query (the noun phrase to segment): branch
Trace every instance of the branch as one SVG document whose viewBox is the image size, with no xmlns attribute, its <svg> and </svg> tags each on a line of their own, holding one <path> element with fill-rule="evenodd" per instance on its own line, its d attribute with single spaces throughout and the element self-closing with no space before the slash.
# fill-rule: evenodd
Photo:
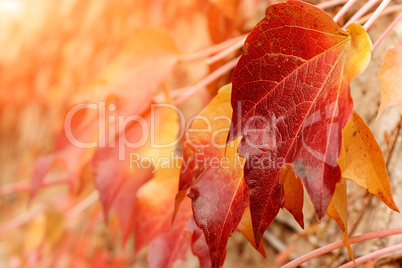
<svg viewBox="0 0 402 268">
<path fill-rule="evenodd" d="M 33 207 L 12 219 L 0 225 L 0 234 L 6 233 L 7 232 L 15 228 L 20 226 L 25 223 L 33 219 L 37 216 L 45 212 L 46 211 L 46 207 L 44 204 L 40 204 L 34 207 Z M 64 195 L 57 195 L 52 198 L 49 202 L 56 207 L 59 208 L 64 204 L 67 199 L 68 195 L 62 194 Z"/>
<path fill-rule="evenodd" d="M 402 18 L 402 12 L 387 28 L 376 41 L 373 46 L 373 51 L 382 41 L 396 25 Z"/>
<path fill-rule="evenodd" d="M 246 37 L 249 33 L 242 35 L 223 42 L 215 45 L 194 53 L 192 54 L 182 56 L 181 59 L 182 62 L 187 62 L 197 60 L 208 56 L 219 52 L 229 47 L 235 42 L 240 39 L 245 39 Z M 333 0 L 329 1 L 326 1 L 318 4 L 315 6 L 321 9 L 325 9 L 333 7 L 344 3 L 348 1 L 349 0 Z M 214 60 L 215 59 L 211 58 L 209 59 L 213 64 Z"/>
<path fill-rule="evenodd" d="M 402 9 L 402 4 L 397 4 L 399 5 L 394 5 L 390 6 L 386 9 L 385 10 L 381 15 L 381 16 L 392 13 L 393 12 L 397 11 L 401 11 Z M 362 24 L 367 21 L 369 20 L 369 18 L 375 13 L 371 13 L 357 20 L 356 23 Z"/>
<path fill-rule="evenodd" d="M 345 246 L 343 241 L 339 241 L 322 247 L 308 253 L 282 266 L 282 268 L 292 268 L 296 267 L 301 264 L 316 257 L 320 256 L 334 250 Z M 372 232 L 357 236 L 348 238 L 351 245 L 353 244 L 372 239 L 377 238 L 400 234 L 402 234 L 402 228 L 398 228 L 394 229 L 391 229 Z"/>
<path fill-rule="evenodd" d="M 374 23 L 380 16 L 381 14 L 385 9 L 391 1 L 392 0 L 383 0 L 379 7 L 378 7 L 370 18 L 363 26 L 364 27 L 366 31 L 368 31 Z"/>
<path fill-rule="evenodd" d="M 84 199 L 74 207 L 67 212 L 66 215 L 67 218 L 73 218 L 80 214 L 83 211 L 99 199 L 99 195 L 98 191 L 94 191 Z"/>
<path fill-rule="evenodd" d="M 35 207 L 34 207 L 20 215 L 0 225 L 0 234 L 6 233 L 23 224 L 29 221 L 34 218 L 38 215 L 46 211 L 45 205 L 41 204 Z"/>
<path fill-rule="evenodd" d="M 197 60 L 219 52 L 229 47 L 234 43 L 240 39 L 244 39 L 247 35 L 247 34 L 239 36 L 238 36 L 234 38 L 215 45 L 194 53 L 193 54 L 185 55 L 181 57 L 181 62 L 187 62 Z"/>
<path fill-rule="evenodd" d="M 328 1 L 322 2 L 316 5 L 316 7 L 320 8 L 321 9 L 325 9 L 333 7 L 338 5 L 343 4 L 349 0 L 331 0 L 333 1 Z"/>
<path fill-rule="evenodd" d="M 356 263 L 350 262 L 348 263 L 339 267 L 340 268 L 351 268 L 355 267 L 355 266 L 366 262 L 370 260 L 381 256 L 387 254 L 400 250 L 402 250 L 402 244 L 399 244 L 392 246 L 376 251 L 373 252 L 361 257 L 356 259 L 355 262 Z"/>
<path fill-rule="evenodd" d="M 397 127 L 396 133 L 394 139 L 386 161 L 386 167 L 388 171 L 389 169 L 389 167 L 390 161 L 392 157 L 394 150 L 395 147 L 401 131 L 402 123 L 402 116 L 401 116 L 399 121 Z"/>
<path fill-rule="evenodd" d="M 370 0 L 362 6 L 345 24 L 344 27 L 345 27 L 352 23 L 356 21 L 361 17 L 376 4 L 379 0 Z"/>
<path fill-rule="evenodd" d="M 221 76 L 235 67 L 240 57 L 237 57 L 219 68 L 204 78 L 199 82 L 193 86 L 178 90 L 176 91 L 181 91 L 179 92 L 185 91 L 182 95 L 177 98 L 174 102 L 175 105 L 180 105 L 190 97 L 209 84 Z"/>
<path fill-rule="evenodd" d="M 31 182 L 30 180 L 26 181 L 23 181 L 17 182 L 3 186 L 0 190 L 0 196 L 2 196 L 12 194 L 18 192 L 24 192 L 31 191 L 32 187 Z M 62 179 L 56 179 L 44 181 L 41 186 L 42 187 L 53 186 L 66 183 L 67 185 L 69 182 L 69 180 L 64 178 L 60 178 Z"/>
<path fill-rule="evenodd" d="M 341 17 L 350 9 L 357 0 L 349 0 L 341 9 L 335 16 L 333 19 L 335 22 L 338 22 Z"/>
<path fill-rule="evenodd" d="M 221 59 L 222 59 L 231 53 L 242 47 L 243 47 L 246 37 L 243 38 L 228 48 L 222 51 L 214 56 L 207 59 L 206 62 L 209 65 Z"/>
</svg>

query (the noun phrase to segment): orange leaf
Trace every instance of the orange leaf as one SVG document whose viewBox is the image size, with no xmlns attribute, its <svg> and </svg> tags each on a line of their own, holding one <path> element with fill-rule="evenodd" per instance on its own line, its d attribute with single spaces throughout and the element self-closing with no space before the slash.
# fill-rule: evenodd
<svg viewBox="0 0 402 268">
<path fill-rule="evenodd" d="M 327 215 L 335 220 L 344 233 L 343 240 L 351 257 L 354 262 L 354 257 L 348 237 L 347 226 L 347 200 L 346 185 L 346 181 L 343 177 L 340 182 L 337 183 L 335 191 L 327 210 Z"/>
<path fill-rule="evenodd" d="M 378 113 L 377 117 L 379 117 L 386 107 L 393 105 L 397 105 L 400 114 L 402 114 L 402 75 L 401 77 L 402 69 L 402 39 L 396 47 L 388 50 L 383 58 L 383 62 L 379 70 L 378 74 L 378 78 L 381 83 L 381 104 Z"/>
<path fill-rule="evenodd" d="M 387 206 L 396 211 L 399 211 L 393 199 L 391 191 L 387 172 L 383 155 L 379 146 L 369 128 L 362 118 L 356 113 L 356 112 L 355 111 L 342 132 L 343 136 L 341 155 L 343 155 L 343 160 L 338 161 L 342 171 L 342 177 L 346 178 L 353 181 L 361 187 L 367 190 L 384 202 Z"/>
<path fill-rule="evenodd" d="M 293 216 L 300 226 L 304 229 L 304 222 L 302 209 L 303 209 L 304 194 L 304 190 L 300 178 L 296 177 L 295 173 L 290 166 L 287 165 L 282 168 L 279 180 L 280 184 L 282 184 L 284 189 L 284 206 Z"/>
<path fill-rule="evenodd" d="M 237 230 L 243 234 L 246 238 L 260 254 L 266 258 L 266 254 L 263 246 L 263 242 L 261 239 L 259 246 L 257 247 L 255 243 L 254 236 L 251 219 L 250 208 L 251 207 L 247 207 L 244 211 L 242 218 L 237 228 Z"/>
</svg>

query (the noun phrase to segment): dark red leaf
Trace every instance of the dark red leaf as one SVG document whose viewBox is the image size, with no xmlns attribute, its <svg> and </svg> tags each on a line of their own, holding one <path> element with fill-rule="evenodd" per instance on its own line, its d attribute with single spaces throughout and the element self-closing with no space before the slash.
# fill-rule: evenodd
<svg viewBox="0 0 402 268">
<path fill-rule="evenodd" d="M 348 27 L 351 34 L 343 30 L 322 10 L 300 1 L 288 1 L 267 7 L 265 18 L 259 22 L 249 35 L 244 45 L 243 54 L 232 76 L 233 89 L 232 96 L 233 117 L 228 142 L 243 135 L 238 151 L 246 160 L 244 174 L 246 182 L 250 189 L 250 204 L 255 240 L 258 245 L 263 234 L 284 204 L 284 188 L 279 182 L 281 168 L 285 164 L 290 165 L 305 187 L 315 207 L 319 220 L 324 215 L 341 175 L 337 162 L 341 145 L 341 132 L 353 111 L 353 104 L 349 90 L 349 83 L 352 78 L 365 68 L 370 58 L 369 50 L 365 50 L 371 43 L 362 27 L 354 24 Z M 365 53 L 360 53 L 363 45 Z"/>
</svg>

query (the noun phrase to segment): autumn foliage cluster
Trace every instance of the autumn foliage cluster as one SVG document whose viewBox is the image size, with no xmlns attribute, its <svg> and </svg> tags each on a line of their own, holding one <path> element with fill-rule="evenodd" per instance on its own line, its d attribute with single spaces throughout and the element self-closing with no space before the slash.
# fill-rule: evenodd
<svg viewBox="0 0 402 268">
<path fill-rule="evenodd" d="M 218 267 L 224 264 L 228 240 L 236 230 L 240 232 L 260 254 L 267 258 L 263 243 L 264 234 L 281 209 L 286 209 L 304 229 L 303 208 L 306 196 L 310 199 L 318 221 L 327 216 L 334 219 L 344 233 L 343 242 L 354 260 L 348 237 L 346 180 L 352 181 L 385 203 L 391 210 L 399 211 L 392 196 L 383 154 L 368 126 L 354 110 L 350 90 L 350 82 L 365 70 L 370 61 L 373 47 L 366 27 L 353 22 L 342 28 L 323 10 L 309 3 L 294 0 L 278 3 L 254 0 L 178 1 L 65 1 L 59 4 L 49 0 L 26 1 L 14 0 L 0 7 L 8 10 L 4 20 L 5 30 L 0 40 L 8 52 L 0 52 L 0 63 L 1 137 L 3 179 L 1 183 L 0 248 L 6 252 L 3 262 L 9 267 L 123 267 L 130 266 L 146 253 L 149 267 L 171 267 L 184 261 L 189 251 L 198 258 L 200 267 Z M 379 116 L 388 105 L 402 105 L 400 76 L 402 51 L 400 46 L 387 52 L 379 72 L 382 89 Z"/>
</svg>

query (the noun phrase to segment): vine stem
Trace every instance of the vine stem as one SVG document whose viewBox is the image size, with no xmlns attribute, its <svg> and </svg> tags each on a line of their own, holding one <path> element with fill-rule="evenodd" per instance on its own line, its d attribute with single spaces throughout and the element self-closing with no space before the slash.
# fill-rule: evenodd
<svg viewBox="0 0 402 268">
<path fill-rule="evenodd" d="M 282 266 L 282 268 L 293 268 L 307 261 L 312 259 L 339 248 L 345 246 L 343 241 L 339 241 L 322 247 L 308 253 Z M 398 228 L 394 229 L 391 229 L 372 232 L 357 236 L 351 237 L 349 239 L 350 244 L 353 244 L 361 242 L 372 239 L 389 236 L 393 235 L 402 234 L 402 228 Z"/>
<path fill-rule="evenodd" d="M 229 47 L 234 43 L 240 39 L 245 39 L 245 37 L 249 34 L 243 34 L 245 35 L 238 36 L 229 40 L 227 40 L 223 42 L 207 48 L 189 55 L 185 55 L 181 57 L 181 62 L 188 62 L 196 60 L 207 57 L 212 54 L 214 54 L 220 52 L 225 49 Z"/>
<path fill-rule="evenodd" d="M 219 52 L 225 56 L 236 49 L 241 47 L 239 45 L 240 41 L 234 45 L 232 44 L 239 40 L 239 39 L 244 41 L 246 37 L 249 33 L 239 36 L 207 48 L 199 51 L 192 54 L 181 56 L 181 62 L 187 62 L 197 60 Z M 321 9 L 325 9 L 342 4 L 349 0 L 331 0 L 333 1 L 328 1 L 315 5 Z M 212 57 L 207 60 L 208 64 L 210 64 L 216 61 L 221 58 L 216 57 L 216 58 Z M 227 53 L 223 54 L 226 48 L 229 48 Z"/>
<path fill-rule="evenodd" d="M 41 204 L 37 206 L 32 208 L 24 213 L 0 225 L 0 234 L 4 234 L 25 223 L 36 217 L 38 215 L 42 213 L 46 210 L 45 205 Z"/>
<path fill-rule="evenodd" d="M 242 47 L 246 38 L 249 33 L 231 39 L 208 48 L 189 55 L 184 56 L 181 58 L 181 62 L 185 62 L 192 61 L 206 57 L 209 55 L 219 53 L 209 58 L 206 61 L 207 64 L 211 64 L 225 57 L 236 50 Z M 234 68 L 237 63 L 238 58 L 229 62 L 222 66 L 214 72 L 209 75 L 193 86 L 183 88 L 172 92 L 172 97 L 178 96 L 174 103 L 178 105 L 182 103 L 194 94 L 217 78 L 221 76 L 226 72 Z M 325 9 L 347 2 L 344 7 L 342 12 L 346 12 L 345 7 L 346 6 L 351 6 L 356 0 L 336 0 L 326 2 L 316 5 L 318 8 Z M 154 101 L 158 102 L 162 98 L 159 96 L 154 97 Z"/>
<path fill-rule="evenodd" d="M 370 18 L 363 26 L 366 31 L 368 31 L 374 23 L 379 17 L 381 14 L 385 9 L 391 1 L 392 0 L 383 0 L 382 2 Z"/>
<path fill-rule="evenodd" d="M 207 59 L 206 62 L 209 65 L 216 62 L 221 59 L 222 59 L 231 53 L 242 47 L 246 39 L 246 37 L 243 38 L 228 48 L 213 56 Z"/>
<path fill-rule="evenodd" d="M 66 206 L 64 203 L 68 200 L 68 195 L 59 196 L 55 196 L 50 202 L 63 211 L 66 211 L 66 218 L 74 218 L 91 205 L 99 199 L 99 195 L 98 191 L 94 191 L 79 203 L 75 206 L 69 209 L 70 204 Z M 30 209 L 24 213 L 0 225 L 0 234 L 3 234 L 12 230 L 33 219 L 46 211 L 46 207 L 44 204 L 40 204 Z"/>
<path fill-rule="evenodd" d="M 387 170 L 388 170 L 390 162 L 391 159 L 396 145 L 398 139 L 401 131 L 402 125 L 402 116 L 401 116 L 397 126 L 397 128 L 394 140 L 393 141 L 391 148 L 388 154 L 388 156 L 386 162 L 386 166 Z"/>
<path fill-rule="evenodd" d="M 12 194 L 18 192 L 27 192 L 32 190 L 31 181 L 19 181 L 21 182 L 17 182 L 7 185 L 3 186 L 0 190 L 0 196 L 2 196 Z M 68 184 L 69 180 L 62 178 L 64 179 L 56 179 L 45 181 L 42 183 L 42 187 L 55 186 L 61 184 Z"/>
<path fill-rule="evenodd" d="M 361 17 L 376 4 L 380 0 L 370 0 L 364 4 L 345 24 L 344 27 L 346 27 L 350 24 L 356 21 Z"/>
<path fill-rule="evenodd" d="M 350 262 L 339 267 L 340 268 L 351 268 L 355 267 L 355 266 L 366 262 L 373 259 L 381 256 L 387 254 L 397 251 L 402 250 L 402 244 L 399 244 L 392 246 L 376 251 L 373 252 L 361 257 L 356 259 L 355 262 L 356 263 Z"/>
<path fill-rule="evenodd" d="M 67 212 L 66 215 L 67 218 L 73 218 L 80 214 L 83 211 L 99 199 L 99 193 L 98 191 L 94 191 L 84 199 L 78 204 Z"/>
<path fill-rule="evenodd" d="M 402 12 L 387 28 L 376 41 L 373 46 L 373 50 L 377 47 L 388 34 L 396 25 L 402 18 Z"/>
<path fill-rule="evenodd" d="M 398 5 L 394 5 L 390 6 L 387 8 L 385 10 L 381 15 L 381 16 L 392 13 L 393 12 L 398 11 L 402 11 L 402 4 L 396 4 Z M 363 17 L 357 20 L 356 23 L 362 24 L 368 20 L 374 13 L 369 13 L 371 14 L 366 15 Z"/>
<path fill-rule="evenodd" d="M 40 204 L 36 206 L 31 208 L 23 213 L 8 221 L 0 225 L 0 234 L 3 234 L 8 232 L 16 228 L 33 219 L 46 211 L 46 207 L 44 204 Z M 62 207 L 66 201 L 68 196 L 66 195 L 57 195 L 59 196 L 55 196 L 49 201 L 56 207 Z"/>
<path fill-rule="evenodd" d="M 346 14 L 346 13 L 353 5 L 357 0 L 349 0 L 341 9 L 334 17 L 333 20 L 336 22 L 338 22 L 343 15 Z"/>
<path fill-rule="evenodd" d="M 196 84 L 190 87 L 182 89 L 180 89 L 180 92 L 185 90 L 185 92 L 176 99 L 174 100 L 174 104 L 176 105 L 180 105 L 193 95 L 206 86 L 221 76 L 235 67 L 240 57 L 237 57 L 222 66 L 204 78 Z"/>
<path fill-rule="evenodd" d="M 321 9 L 325 9 L 333 7 L 344 3 L 348 1 L 349 0 L 334 0 L 330 1 L 326 1 L 318 4 L 315 6 Z"/>
</svg>

